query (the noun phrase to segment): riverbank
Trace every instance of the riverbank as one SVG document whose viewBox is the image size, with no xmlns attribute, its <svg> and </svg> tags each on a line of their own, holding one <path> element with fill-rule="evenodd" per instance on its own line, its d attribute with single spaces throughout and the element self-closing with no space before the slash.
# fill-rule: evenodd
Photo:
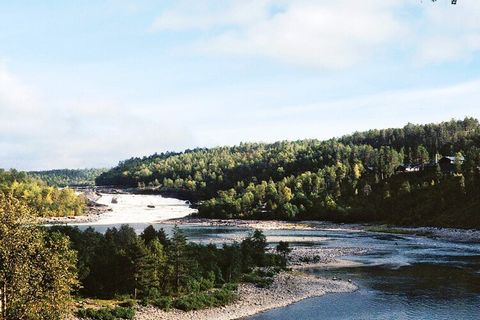
<svg viewBox="0 0 480 320">
<path fill-rule="evenodd" d="M 480 230 L 474 229 L 458 229 L 452 228 L 430 227 L 403 227 L 380 225 L 370 225 L 364 227 L 365 231 L 380 233 L 393 234 L 403 236 L 415 236 L 426 237 L 451 241 L 480 243 Z"/>
<path fill-rule="evenodd" d="M 163 224 L 181 225 L 200 226 L 209 227 L 207 226 L 224 227 L 233 227 L 254 229 L 267 230 L 315 230 L 320 229 L 348 231 L 354 232 L 363 230 L 362 226 L 357 224 L 346 224 L 334 223 L 326 221 L 291 221 L 269 220 L 251 220 L 229 219 L 214 219 L 202 218 L 190 216 L 188 216 L 181 218 L 162 221 Z"/>
<path fill-rule="evenodd" d="M 396 234 L 406 236 L 412 236 L 427 237 L 451 241 L 466 242 L 480 242 L 480 230 L 474 229 L 463 229 L 432 227 L 406 227 L 371 224 L 337 223 L 325 221 L 297 221 L 259 220 L 219 219 L 211 219 L 188 216 L 178 219 L 172 219 L 161 222 L 164 224 L 198 226 L 233 227 L 254 229 L 267 230 L 323 230 L 336 231 L 359 232 L 368 232 L 392 234 Z"/>
<path fill-rule="evenodd" d="M 258 288 L 251 284 L 240 284 L 238 291 L 238 300 L 232 304 L 227 306 L 197 311 L 185 312 L 177 310 L 173 310 L 168 312 L 152 307 L 140 307 L 135 318 L 137 320 L 159 320 L 163 319 L 174 320 L 209 320 L 213 319 L 220 320 L 231 320 L 246 317 L 265 311 L 276 308 L 284 307 L 293 303 L 309 298 L 321 296 L 329 293 L 352 292 L 358 289 L 354 284 L 347 281 L 324 279 L 296 272 L 292 273 L 288 273 L 284 272 L 277 275 L 274 280 L 273 284 L 267 288 Z"/>
</svg>

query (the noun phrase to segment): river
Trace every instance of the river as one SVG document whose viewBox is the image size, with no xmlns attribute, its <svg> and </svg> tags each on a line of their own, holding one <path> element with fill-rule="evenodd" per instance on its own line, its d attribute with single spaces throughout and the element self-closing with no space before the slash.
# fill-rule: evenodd
<svg viewBox="0 0 480 320">
<path fill-rule="evenodd" d="M 265 312 L 249 318 L 249 320 L 326 319 L 449 319 L 480 319 L 480 243 L 472 242 L 451 241 L 411 235 L 393 235 L 338 227 L 303 230 L 264 230 L 271 245 L 282 239 L 288 241 L 295 247 L 345 249 L 356 248 L 364 248 L 364 254 L 341 257 L 359 264 L 356 267 L 329 269 L 312 268 L 304 271 L 317 275 L 351 280 L 359 286 L 359 290 L 353 293 L 328 295 L 323 297 L 308 299 L 286 307 Z M 113 211 L 98 222 L 80 225 L 81 229 L 90 225 L 100 231 L 125 223 L 129 224 L 139 232 L 150 224 L 170 232 L 173 225 L 163 222 L 167 218 L 184 216 L 192 211 L 184 202 L 156 196 L 148 196 L 116 195 L 118 203 L 112 205 Z M 182 225 L 180 226 L 191 241 L 217 244 L 239 240 L 252 230 L 248 228 L 209 226 Z M 108 203 L 112 198 L 104 198 Z M 147 208 L 149 204 L 156 208 Z"/>
</svg>

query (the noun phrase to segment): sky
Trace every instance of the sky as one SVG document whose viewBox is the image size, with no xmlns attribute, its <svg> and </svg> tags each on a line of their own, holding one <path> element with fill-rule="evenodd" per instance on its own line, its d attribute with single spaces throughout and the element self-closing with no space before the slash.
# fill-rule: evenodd
<svg viewBox="0 0 480 320">
<path fill-rule="evenodd" d="M 469 116 L 480 118 L 480 0 L 458 0 L 457 5 L 451 5 L 449 0 L 340 0 L 166 0 L 0 1 L 0 167 L 33 170 L 60 168 L 110 167 L 127 158 L 190 148 L 237 144 L 241 142 L 268 142 L 309 138 L 325 139 L 371 128 L 401 127 L 408 123 L 431 123 Z"/>
</svg>

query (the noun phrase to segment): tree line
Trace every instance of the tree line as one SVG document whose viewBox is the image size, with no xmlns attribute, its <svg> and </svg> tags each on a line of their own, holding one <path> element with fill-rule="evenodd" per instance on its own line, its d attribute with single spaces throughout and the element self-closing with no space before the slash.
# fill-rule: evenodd
<svg viewBox="0 0 480 320">
<path fill-rule="evenodd" d="M 147 227 L 139 236 L 131 226 L 124 225 L 119 228 L 108 229 L 104 234 L 96 232 L 92 227 L 82 231 L 75 227 L 54 226 L 48 232 L 58 232 L 69 237 L 78 257 L 77 267 L 79 280 L 81 284 L 80 292 L 83 296 L 103 298 L 111 298 L 124 295 L 140 300 L 155 302 L 166 297 L 178 300 L 176 304 L 182 303 L 180 298 L 190 294 L 223 288 L 229 283 L 236 283 L 242 281 L 242 277 L 260 267 L 281 267 L 285 265 L 285 258 L 274 253 L 268 253 L 266 238 L 261 231 L 255 231 L 239 243 L 228 244 L 218 247 L 212 244 L 205 245 L 188 242 L 182 230 L 175 226 L 170 238 L 163 229 L 157 230 L 152 226 Z"/>
<path fill-rule="evenodd" d="M 38 217 L 71 216 L 80 215 L 84 212 L 86 205 L 86 201 L 84 197 L 76 195 L 73 189 L 67 188 L 60 189 L 49 185 L 45 182 L 24 172 L 20 172 L 14 169 L 7 171 L 0 169 L 0 193 L 11 195 L 14 198 L 25 203 Z"/>
<path fill-rule="evenodd" d="M 478 168 L 480 164 L 480 124 L 476 119 L 466 118 L 437 124 L 417 125 L 409 124 L 399 129 L 372 130 L 325 141 L 314 140 L 284 141 L 271 144 L 243 143 L 238 146 L 188 150 L 182 153 L 164 153 L 142 158 L 133 158 L 119 163 L 117 167 L 100 175 L 95 182 L 100 185 L 116 185 L 154 189 L 163 192 L 173 192 L 197 201 L 200 215 L 205 217 L 228 218 L 287 219 L 294 220 L 310 218 L 340 221 L 376 221 L 406 224 L 426 224 L 467 227 L 479 226 L 477 197 L 472 190 L 478 182 Z M 443 172 L 437 168 L 436 160 L 443 156 L 456 156 L 466 159 L 455 172 Z M 414 165 L 422 167 L 422 172 L 412 173 L 398 173 L 399 165 Z M 454 200 L 458 191 L 463 194 L 462 203 L 458 206 Z M 402 212 L 394 213 L 391 208 L 401 204 Z M 421 205 L 404 199 L 423 199 Z"/>
<path fill-rule="evenodd" d="M 95 185 L 95 178 L 108 169 L 100 169 L 92 168 L 90 169 L 60 169 L 40 171 L 30 171 L 27 173 L 31 176 L 36 177 L 45 182 L 51 186 L 59 187 L 86 186 L 91 186 Z"/>
</svg>

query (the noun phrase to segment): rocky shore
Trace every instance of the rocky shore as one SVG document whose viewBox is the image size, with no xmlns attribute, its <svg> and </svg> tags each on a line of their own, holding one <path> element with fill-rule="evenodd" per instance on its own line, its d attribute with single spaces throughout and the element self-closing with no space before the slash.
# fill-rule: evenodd
<svg viewBox="0 0 480 320">
<path fill-rule="evenodd" d="M 242 228 L 246 228 L 266 230 L 305 230 L 324 229 L 347 230 L 354 232 L 362 229 L 360 225 L 332 223 L 321 221 L 294 221 L 294 222 L 274 220 L 251 220 L 229 219 L 209 219 L 190 216 L 178 219 L 172 219 L 161 222 L 167 224 L 203 226 L 235 227 Z"/>
<path fill-rule="evenodd" d="M 228 320 L 244 318 L 267 310 L 283 307 L 302 300 L 308 298 L 320 296 L 330 293 L 351 292 L 356 290 L 357 288 L 354 284 L 347 281 L 326 279 L 316 277 L 297 272 L 291 273 L 281 273 L 276 276 L 272 285 L 268 288 L 258 288 L 251 284 L 240 284 L 238 291 L 238 300 L 234 303 L 227 306 L 197 311 L 185 312 L 177 310 L 166 312 L 153 307 L 140 307 L 135 318 L 137 320 L 159 320 L 163 319 L 174 320 L 209 320 L 213 319 L 218 320 Z"/>
<path fill-rule="evenodd" d="M 288 266 L 292 269 L 324 268 L 341 267 L 348 267 L 359 266 L 361 264 L 346 260 L 340 258 L 346 256 L 362 255 L 368 253 L 367 248 L 357 247 L 340 248 L 338 247 L 293 247 L 289 257 Z"/>
</svg>

